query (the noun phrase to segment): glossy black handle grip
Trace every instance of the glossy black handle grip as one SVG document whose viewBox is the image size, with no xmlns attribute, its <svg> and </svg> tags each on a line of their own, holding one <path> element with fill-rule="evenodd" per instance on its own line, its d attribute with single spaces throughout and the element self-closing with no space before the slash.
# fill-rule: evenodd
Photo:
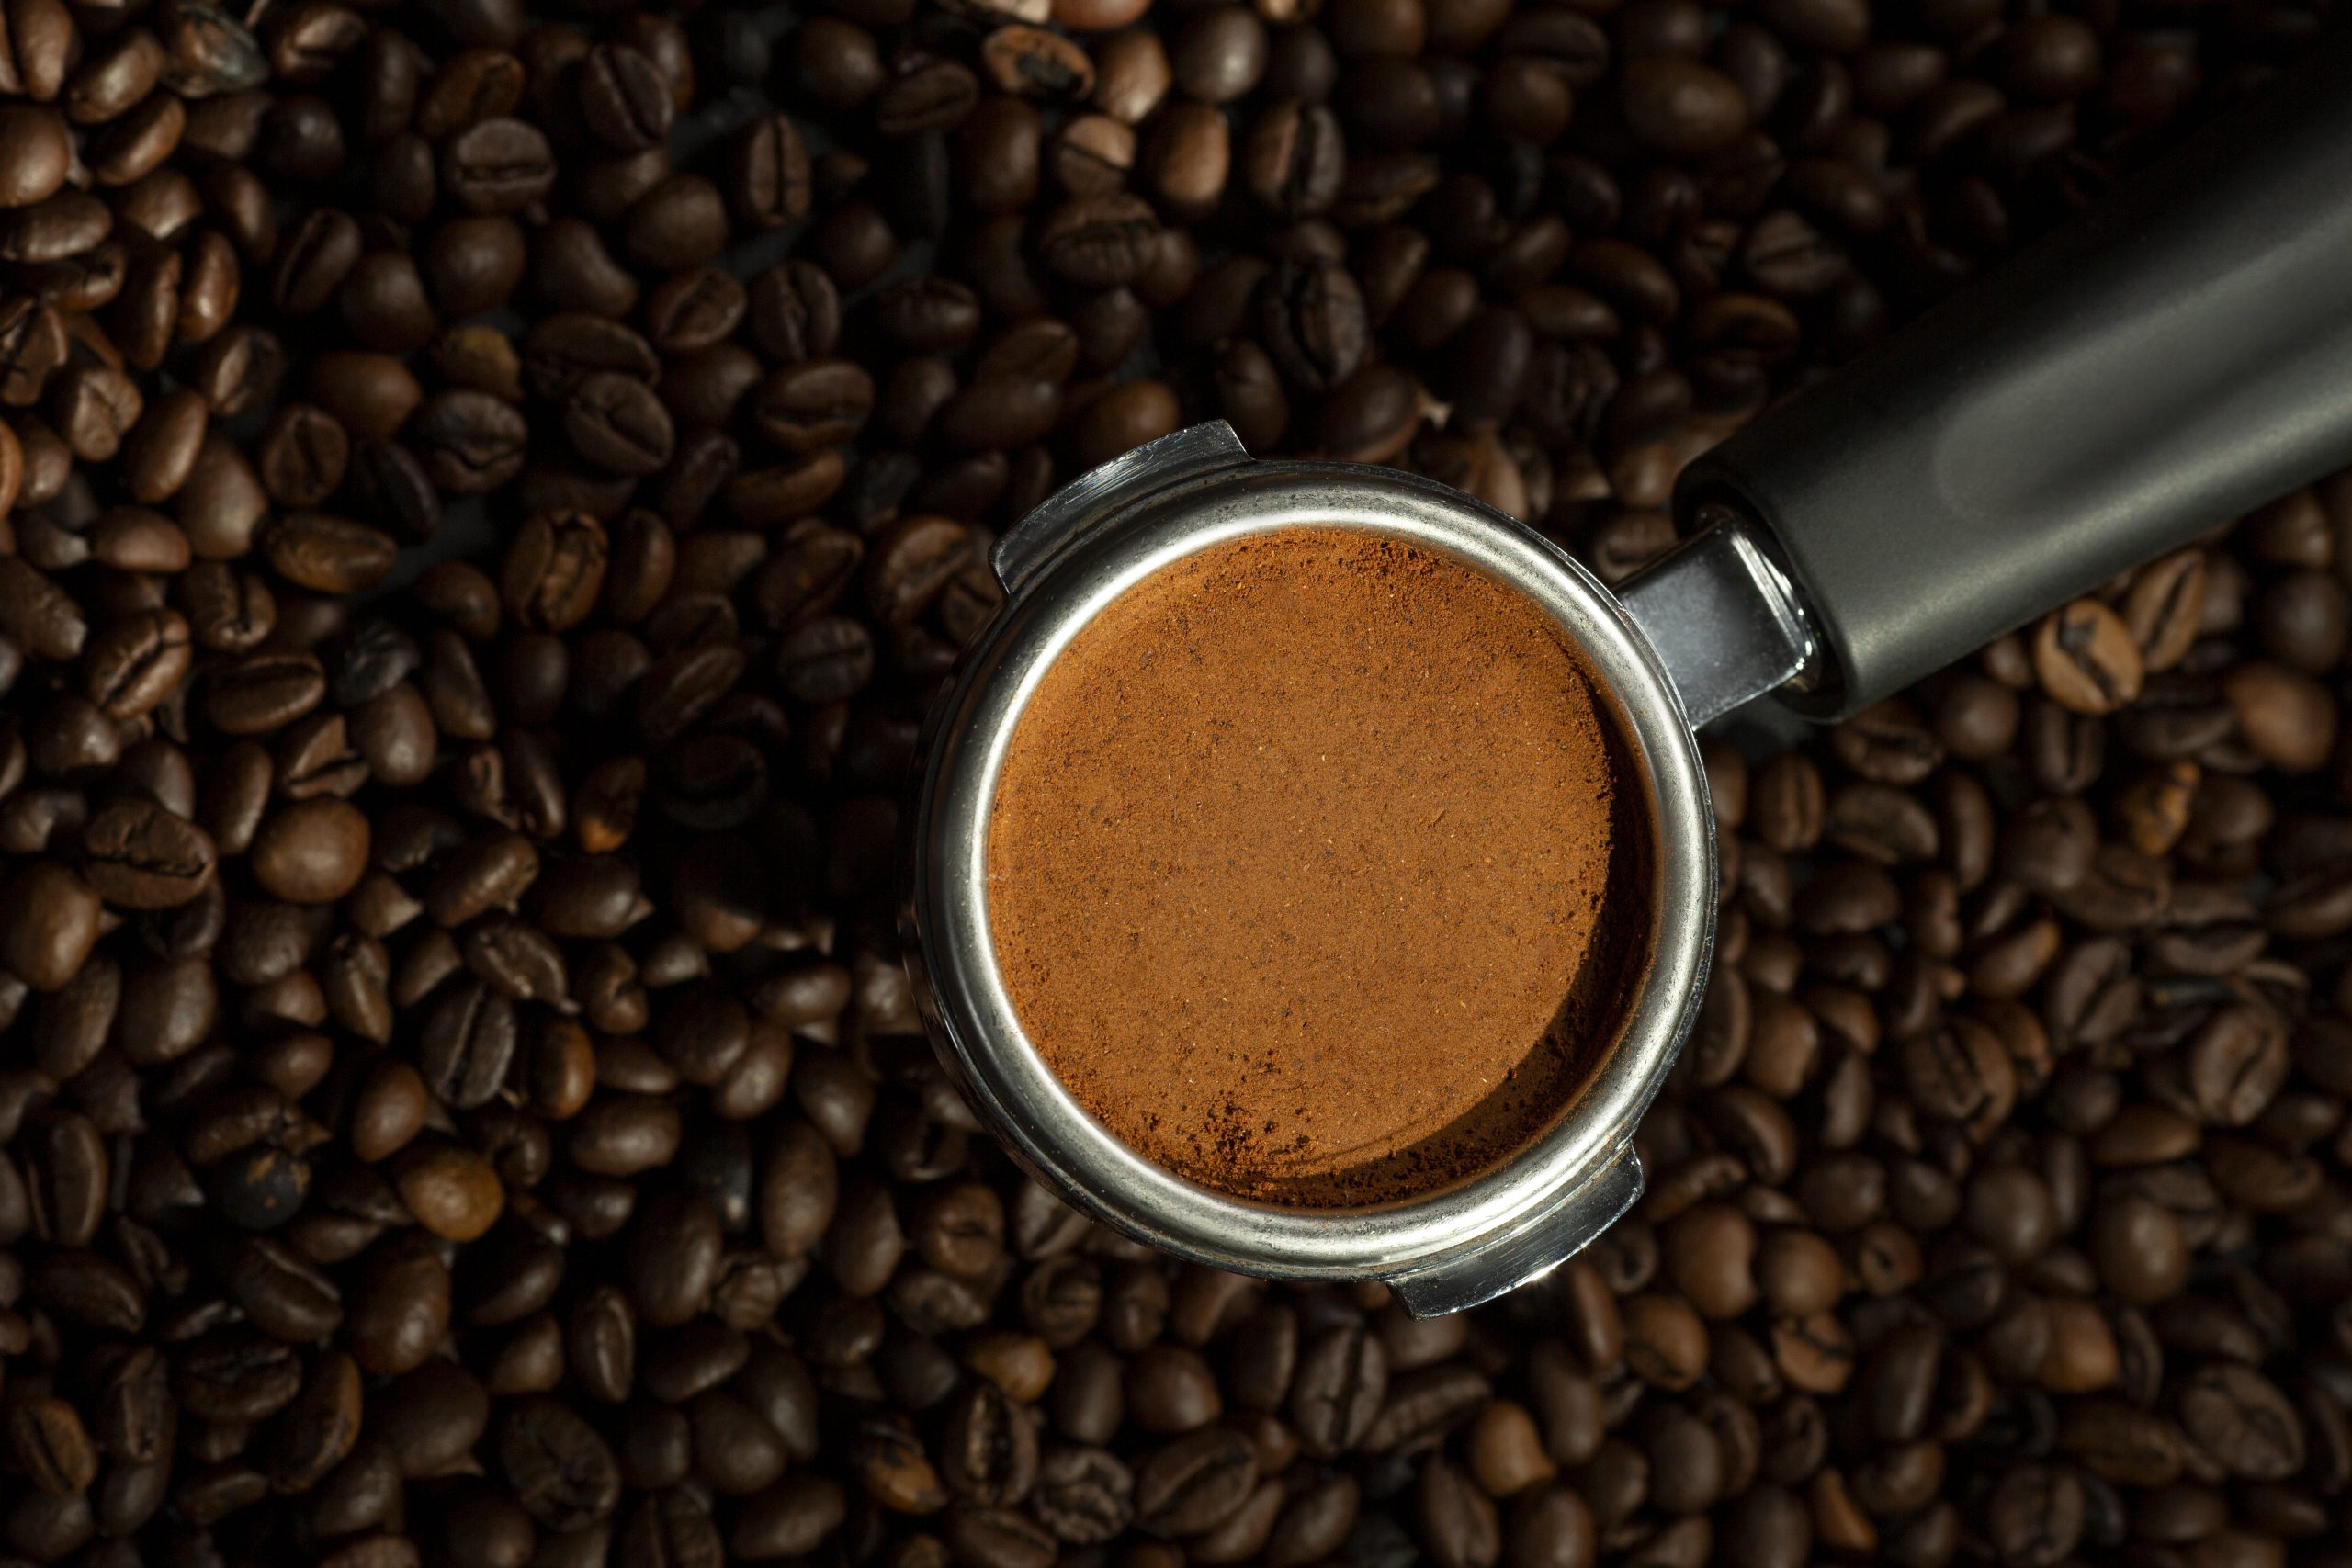
<svg viewBox="0 0 2352 1568">
<path fill-rule="evenodd" d="M 1797 705 L 1835 716 L 1872 702 L 2127 568 L 2352 459 L 2352 32 L 2338 32 L 2289 78 L 2266 89 L 2030 249 L 1942 303 L 1848 368 L 1757 420 L 1685 472 L 1677 502 L 1687 516 L 1711 502 L 1732 502 L 1770 529 L 1813 607 L 1828 660 L 1826 686 Z"/>
</svg>

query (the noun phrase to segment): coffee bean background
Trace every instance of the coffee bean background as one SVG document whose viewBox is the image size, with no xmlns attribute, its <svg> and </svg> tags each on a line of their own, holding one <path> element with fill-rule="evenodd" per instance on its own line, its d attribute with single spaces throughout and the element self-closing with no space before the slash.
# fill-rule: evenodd
<svg viewBox="0 0 2352 1568">
<path fill-rule="evenodd" d="M 2352 1562 L 2352 748 L 2343 744 L 2352 480 L 2284 498 L 1792 751 L 1707 751 L 1724 835 L 1722 942 L 1702 1026 L 1641 1136 L 1652 1189 L 1632 1216 L 1553 1278 L 1472 1315 L 1416 1324 L 1377 1288 L 1276 1289 L 1160 1259 L 1080 1220 L 1015 1172 L 964 1111 L 924 1045 L 890 932 L 900 794 L 926 699 L 995 606 L 993 534 L 1074 472 L 1195 419 L 1227 417 L 1253 448 L 1409 465 L 1531 521 L 1616 582 L 1667 547 L 1679 468 L 1772 400 L 1827 372 L 2297 57 L 2324 7 L 2134 0 L 832 0 L 791 9 L 520 8 L 519 0 L 0 0 L 0 1562 L 169 1568 L 715 1568 L 718 1563 L 1521 1568 L 2124 1563 L 2211 1568 Z"/>
</svg>

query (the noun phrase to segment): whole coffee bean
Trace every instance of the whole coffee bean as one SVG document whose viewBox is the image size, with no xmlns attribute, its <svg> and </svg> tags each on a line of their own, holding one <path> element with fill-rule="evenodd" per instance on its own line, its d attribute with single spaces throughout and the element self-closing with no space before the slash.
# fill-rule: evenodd
<svg viewBox="0 0 2352 1568">
<path fill-rule="evenodd" d="M 97 939 L 101 908 L 99 895 L 68 868 L 52 861 L 37 861 L 18 871 L 8 885 L 8 906 L 0 914 L 0 964 L 35 991 L 54 991 L 65 986 L 79 971 Z"/>
<path fill-rule="evenodd" d="M 616 473 L 639 476 L 656 471 L 668 462 L 674 447 L 674 434 L 668 412 L 645 382 L 609 372 L 597 372 L 581 378 L 564 402 L 564 429 L 574 448 L 591 462 Z"/>
<path fill-rule="evenodd" d="M 695 1193 L 673 1193 L 644 1206 L 632 1228 L 628 1267 L 632 1299 L 644 1321 L 661 1327 L 684 1323 L 706 1305 L 720 1263 L 721 1234 L 718 1218 L 706 1199 Z"/>
<path fill-rule="evenodd" d="M 428 1001 L 421 1026 L 418 1063 L 425 1087 L 444 1103 L 455 1109 L 472 1109 L 487 1103 L 503 1085 L 517 1045 L 517 1020 L 512 1004 L 479 979 L 468 978 L 447 985 Z"/>
<path fill-rule="evenodd" d="M 810 359 L 779 368 L 754 393 L 753 415 L 762 432 L 788 452 L 802 453 L 854 440 L 875 401 L 872 379 L 863 368 L 846 360 Z"/>
<path fill-rule="evenodd" d="M 808 216 L 815 195 L 808 152 L 797 129 L 786 115 L 763 115 L 739 136 L 727 186 L 727 204 L 741 223 L 752 228 L 780 228 Z"/>
<path fill-rule="evenodd" d="M 1176 212 L 1203 213 L 1215 204 L 1225 189 L 1231 159 L 1227 129 L 1223 115 L 1205 105 L 1188 105 L 1164 118 L 1156 130 L 1147 153 L 1147 172 L 1162 202 Z"/>
<path fill-rule="evenodd" d="M 280 505 L 296 508 L 319 505 L 342 484 L 348 462 L 350 440 L 335 419 L 313 405 L 292 404 L 279 411 L 265 435 L 257 466 L 263 485 Z"/>
<path fill-rule="evenodd" d="M 1010 1509 L 961 1506 L 950 1511 L 947 1521 L 948 1539 L 959 1560 L 1001 1564 L 1006 1568 L 1043 1568 L 1057 1560 L 1056 1538 L 1024 1514 Z"/>
<path fill-rule="evenodd" d="M 2187 1435 L 2211 1451 L 2230 1456 L 2222 1461 L 2232 1473 L 2254 1479 L 2279 1479 L 2301 1468 L 2305 1450 L 2304 1433 L 2295 1412 L 2275 1386 L 2250 1368 L 2222 1362 L 2200 1370 L 2186 1378 L 2181 1391 L 2180 1419 Z"/>
<path fill-rule="evenodd" d="M 1104 461 L 1175 430 L 1182 418 L 1176 393 L 1163 382 L 1146 378 L 1125 382 L 1089 404 L 1079 419 L 1072 433 L 1079 461 L 1090 465 Z"/>
<path fill-rule="evenodd" d="M 0 220 L 0 258 L 28 266 L 70 262 L 97 250 L 113 229 L 113 209 L 94 196 L 66 190 L 34 205 L 20 208 Z"/>
<path fill-rule="evenodd" d="M 21 1403 L 13 1409 L 8 1422 L 8 1438 L 17 1461 L 36 1489 L 55 1495 L 80 1493 L 96 1478 L 99 1456 L 74 1407 L 61 1399 L 40 1398 Z"/>
<path fill-rule="evenodd" d="M 342 281 L 337 293 L 337 305 L 355 336 L 368 347 L 397 353 L 421 347 L 431 341 L 440 323 L 414 259 L 401 252 L 377 251 L 362 256 Z"/>
<path fill-rule="evenodd" d="M 1237 1509 L 1257 1483 L 1258 1467 L 1255 1452 L 1239 1434 L 1222 1427 L 1209 1427 L 1176 1439 L 1147 1454 L 1136 1470 L 1135 1500 L 1138 1525 L 1153 1533 L 1171 1537 L 1197 1535 L 1216 1526 Z"/>
<path fill-rule="evenodd" d="M 153 909 L 176 907 L 197 897 L 211 878 L 217 857 L 212 841 L 198 827 L 149 799 L 131 795 L 111 804 L 95 815 L 83 832 L 84 875 L 94 891 L 120 908 Z"/>
<path fill-rule="evenodd" d="M 600 373 L 614 373 L 650 384 L 662 371 L 662 360 L 645 337 L 619 322 L 584 312 L 560 312 L 540 318 L 523 336 L 520 343 L 522 369 L 533 390 L 551 401 L 564 402 L 587 377 Z"/>
<path fill-rule="evenodd" d="M 629 208 L 623 232 L 628 254 L 642 265 L 667 271 L 702 264 L 724 246 L 729 233 L 726 205 L 715 185 L 697 175 L 678 174 L 670 175 L 643 195 Z"/>
<path fill-rule="evenodd" d="M 1040 28 L 1013 23 L 997 28 L 982 41 L 981 61 L 991 80 L 1002 91 L 1051 101 L 1073 103 L 1084 101 L 1095 85 L 1094 67 L 1085 50 L 1071 39 Z"/>
<path fill-rule="evenodd" d="M 55 583 L 17 557 L 0 558 L 0 632 L 20 648 L 39 657 L 58 660 L 70 660 L 81 653 L 88 629 L 81 608 Z"/>
<path fill-rule="evenodd" d="M 1243 153 L 1244 175 L 1251 196 L 1268 209 L 1286 219 L 1296 220 L 1324 214 L 1337 200 L 1344 173 L 1345 151 L 1339 121 L 1329 107 L 1291 100 L 1272 106 L 1253 122 Z"/>
<path fill-rule="evenodd" d="M 1057 276 L 1082 288 L 1109 288 L 1131 283 L 1143 272 L 1160 227 L 1149 206 L 1137 197 L 1123 194 L 1106 194 L 1066 202 L 1046 218 L 1036 238 L 1039 254 L 1046 265 Z"/>
<path fill-rule="evenodd" d="M 263 533 L 263 551 L 274 571 L 296 586 L 335 594 L 362 592 L 383 581 L 397 560 L 399 546 L 390 536 L 366 524 L 325 513 L 300 512 L 285 516 Z"/>
<path fill-rule="evenodd" d="M 26 294 L 0 308 L 0 402 L 22 408 L 38 402 L 51 375 L 64 363 L 69 349 L 62 319 L 54 309 Z"/>
<path fill-rule="evenodd" d="M 46 402 L 59 435 L 78 458 L 97 463 L 114 457 L 144 412 L 144 400 L 136 383 L 123 372 L 106 366 L 73 366 L 50 379 Z"/>
<path fill-rule="evenodd" d="M 709 347 L 731 334 L 746 314 L 749 298 L 743 285 L 730 275 L 708 266 L 678 273 L 653 292 L 646 305 L 646 320 L 654 344 L 664 353 L 682 354 Z"/>
<path fill-rule="evenodd" d="M 1379 1343 L 1355 1325 L 1331 1328 L 1303 1346 L 1289 1401 L 1290 1416 L 1305 1451 L 1319 1458 L 1340 1453 L 1356 1446 L 1368 1433 L 1385 1399 L 1388 1384 L 1387 1359 Z"/>
<path fill-rule="evenodd" d="M 582 310 L 613 319 L 625 315 L 635 304 L 640 285 L 612 255 L 595 228 L 576 217 L 558 217 L 544 227 L 537 235 L 530 263 L 534 290 L 550 310 Z"/>
<path fill-rule="evenodd" d="M 486 1159 L 473 1151 L 448 1145 L 413 1146 L 401 1156 L 396 1182 L 401 1200 L 424 1229 L 453 1241 L 469 1242 L 488 1231 L 503 1210 L 504 1196 L 499 1178 Z"/>
<path fill-rule="evenodd" d="M 1136 1423 L 1150 1433 L 1185 1432 L 1216 1418 L 1223 1407 L 1213 1373 L 1199 1354 L 1181 1346 L 1148 1347 L 1126 1369 L 1127 1406 Z"/>
<path fill-rule="evenodd" d="M 1048 1450 L 1040 1461 L 1030 1508 L 1057 1540 L 1076 1546 L 1098 1545 L 1115 1539 L 1132 1522 L 1134 1480 L 1126 1465 L 1104 1450 L 1065 1446 Z"/>
<path fill-rule="evenodd" d="M 0 207 L 19 208 L 34 206 L 57 193 L 64 186 L 72 161 L 71 145 L 63 118 L 51 109 L 30 104 L 17 104 L 0 111 L 0 149 L 6 149 L 8 173 L 0 187 Z"/>
<path fill-rule="evenodd" d="M 619 1481 L 614 1457 L 602 1438 L 566 1405 L 542 1395 L 520 1401 L 500 1422 L 495 1439 L 498 1462 L 520 1503 L 542 1524 L 552 1529 L 575 1529 L 602 1521 L 618 1506 Z"/>
<path fill-rule="evenodd" d="M 2255 661 L 2235 667 L 2223 677 L 2223 694 L 2233 711 L 2245 741 L 2266 762 L 2290 773 L 2307 773 L 2321 766 L 2332 747 L 2337 725 L 2317 683 L 2278 664 Z"/>
<path fill-rule="evenodd" d="M 152 402 L 125 437 L 121 457 L 125 486 L 135 502 L 157 505 L 169 500 L 187 482 L 204 442 L 209 413 L 200 394 L 182 387 Z"/>
<path fill-rule="evenodd" d="M 248 857 L 256 879 L 270 894 L 292 903 L 326 903 L 340 897 L 354 888 L 366 870 L 371 830 L 367 816 L 341 799 L 322 797 L 285 806 L 265 818 Z"/>
<path fill-rule="evenodd" d="M 940 410 L 936 424 L 940 436 L 952 450 L 962 453 L 1000 451 L 1040 439 L 1053 429 L 1063 404 L 1060 386 L 1041 379 L 974 382 L 953 396 Z"/>
<path fill-rule="evenodd" d="M 580 63 L 577 87 L 582 117 L 590 130 L 605 143 L 622 152 L 635 152 L 659 145 L 667 138 L 675 107 L 668 84 L 658 66 L 641 51 L 626 46 L 606 44 L 591 49 Z"/>
<path fill-rule="evenodd" d="M 1054 138 L 1049 155 L 1051 172 L 1065 192 L 1079 199 L 1112 195 L 1124 186 L 1137 156 L 1137 137 L 1132 126 L 1109 115 L 1089 114 L 1069 120 Z"/>
<path fill-rule="evenodd" d="M 2140 694 L 2144 670 L 2137 646 L 2120 618 L 2098 601 L 2080 600 L 2043 620 L 2034 640 L 2034 671 L 2050 695 L 2075 712 L 2103 715 L 2127 704 Z"/>
<path fill-rule="evenodd" d="M 905 137 L 925 131 L 952 129 L 969 114 L 978 96 L 978 81 L 968 68 L 947 59 L 922 60 L 899 73 L 878 91 L 871 106 L 876 129 L 887 137 Z"/>
<path fill-rule="evenodd" d="M 841 1525 L 848 1504 L 838 1483 L 820 1476 L 795 1475 L 746 1503 L 727 1540 L 731 1551 L 746 1558 L 762 1559 L 797 1555 L 813 1549 Z"/>
<path fill-rule="evenodd" d="M 528 429 L 519 409 L 485 392 L 463 389 L 440 392 L 425 400 L 412 423 L 412 443 L 432 480 L 445 492 L 459 495 L 483 494 L 504 484 L 520 470 L 526 453 Z"/>
<path fill-rule="evenodd" d="M 1369 348 L 1369 332 L 1363 299 L 1352 276 L 1334 263 L 1284 262 L 1267 276 L 1258 294 L 1259 339 L 1278 369 L 1294 383 L 1308 390 L 1328 391 L 1347 380 L 1363 362 Z"/>
<path fill-rule="evenodd" d="M 185 678 L 193 662 L 192 635 L 187 621 L 174 610 L 150 610 L 113 622 L 101 632 L 84 654 L 84 693 L 107 717 L 128 721 L 145 716 L 171 695 Z"/>
<path fill-rule="evenodd" d="M 2197 551 L 2182 551 L 2152 564 L 2136 575 L 2123 611 L 2127 626 L 2142 651 L 2143 666 L 2153 673 L 2178 664 L 2195 640 L 2202 615 L 2206 572 L 2205 558 Z"/>
<path fill-rule="evenodd" d="M 1645 144 L 1674 157 L 1703 155 L 1724 147 L 1745 130 L 1748 109 L 1737 87 L 1729 78 L 1694 62 L 1670 55 L 1647 55 L 1626 61 L 1622 67 L 1620 102 L 1630 128 Z"/>
<path fill-rule="evenodd" d="M 222 1248 L 220 1269 L 229 1292 L 254 1324 L 277 1337 L 299 1343 L 323 1338 L 341 1324 L 343 1310 L 332 1282 L 283 1246 L 263 1238 L 242 1237 Z"/>
<path fill-rule="evenodd" d="M 546 138 L 537 128 L 514 118 L 492 118 L 478 120 L 454 135 L 443 147 L 440 159 L 441 184 L 467 211 L 481 214 L 513 213 L 544 197 L 553 187 L 557 168 Z"/>
<path fill-rule="evenodd" d="M 751 335 L 763 352 L 785 363 L 830 355 L 840 334 L 840 299 L 833 281 L 811 263 L 797 259 L 770 269 L 753 277 L 750 288 Z"/>
<path fill-rule="evenodd" d="M 1178 37 L 1170 59 L 1177 85 L 1187 94 L 1209 105 L 1221 106 L 1242 96 L 1255 87 L 1266 70 L 1269 35 L 1261 19 L 1249 8 L 1235 6 L 1209 7 L 1190 20 Z"/>
<path fill-rule="evenodd" d="M 274 302 L 289 315 L 313 314 L 326 305 L 358 262 L 365 242 L 356 220 L 341 210 L 323 207 L 313 211 L 288 235 L 279 249 L 271 292 Z"/>
<path fill-rule="evenodd" d="M 522 626 L 561 632 L 576 625 L 594 609 L 606 579 L 608 547 L 604 528 L 585 513 L 540 512 L 526 517 L 508 549 L 501 578 L 501 595 L 507 611 Z"/>
</svg>

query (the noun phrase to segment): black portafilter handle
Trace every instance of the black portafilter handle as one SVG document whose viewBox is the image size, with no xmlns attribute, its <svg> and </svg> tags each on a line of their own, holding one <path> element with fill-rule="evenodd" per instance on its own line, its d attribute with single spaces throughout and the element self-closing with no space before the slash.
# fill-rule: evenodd
<svg viewBox="0 0 2352 1568">
<path fill-rule="evenodd" d="M 1763 415 L 1689 468 L 1676 493 L 1686 524 L 1712 503 L 1725 503 L 1766 528 L 1812 611 L 1821 683 L 1790 700 L 1818 716 L 1846 716 L 2104 581 L 2286 491 L 2352 462 L 2352 28 L 2312 48 L 2303 62 L 2046 238 L 1942 303 L 1840 372 Z"/>
</svg>

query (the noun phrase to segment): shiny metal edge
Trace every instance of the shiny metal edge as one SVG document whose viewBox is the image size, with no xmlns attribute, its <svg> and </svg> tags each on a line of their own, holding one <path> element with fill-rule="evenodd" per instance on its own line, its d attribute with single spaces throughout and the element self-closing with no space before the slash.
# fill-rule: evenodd
<svg viewBox="0 0 2352 1568">
<path fill-rule="evenodd" d="M 1695 742 L 1664 667 L 1631 618 L 1583 567 L 1528 528 L 1462 494 L 1412 475 L 1340 464 L 1251 464 L 1171 485 L 1096 522 L 1004 608 L 941 704 L 916 813 L 910 921 L 924 1010 L 947 1067 L 1025 1167 L 1095 1217 L 1152 1246 L 1218 1268 L 1279 1279 L 1411 1278 L 1422 1301 L 1484 1299 L 1555 1265 L 1622 1212 L 1625 1146 L 1696 1018 L 1713 939 L 1715 887 L 1713 822 Z M 1524 591 L 1572 636 L 1615 693 L 1649 780 L 1657 838 L 1659 882 L 1654 963 L 1616 1044 L 1569 1116 L 1521 1155 L 1477 1179 L 1424 1198 L 1363 1211 L 1291 1209 L 1228 1198 L 1157 1168 L 1128 1150 L 1075 1103 L 1023 1034 L 997 972 L 986 921 L 986 822 L 1011 730 L 1047 666 L 1091 617 L 1145 576 L 1183 555 L 1249 533 L 1320 525 L 1393 534 L 1445 552 Z M 1551 1239 L 1532 1256 L 1521 1241 L 1538 1231 Z M 1607 1214 L 1579 1195 L 1599 1183 Z"/>
<path fill-rule="evenodd" d="M 1057 555 L 1075 543 L 1102 520 L 1141 495 L 1215 471 L 1249 463 L 1249 453 L 1227 421 L 1216 420 L 1187 427 L 1144 444 L 1068 481 L 1006 531 L 990 552 L 990 568 L 1009 595 L 1020 592 Z"/>
<path fill-rule="evenodd" d="M 1767 552 L 1758 530 L 1743 516 L 1723 508 L 1708 508 L 1705 526 L 1622 587 L 1619 599 L 1663 660 L 1690 724 L 1695 728 L 1803 678 L 1815 662 L 1819 645 L 1798 591 Z"/>
<path fill-rule="evenodd" d="M 1498 1236 L 1463 1258 L 1442 1259 L 1438 1265 L 1387 1277 L 1398 1299 L 1413 1317 L 1439 1316 L 1476 1307 L 1549 1273 L 1599 1236 L 1630 1210 L 1643 1193 L 1645 1174 L 1629 1141 L 1612 1163 L 1589 1176 L 1552 1212 Z"/>
</svg>

